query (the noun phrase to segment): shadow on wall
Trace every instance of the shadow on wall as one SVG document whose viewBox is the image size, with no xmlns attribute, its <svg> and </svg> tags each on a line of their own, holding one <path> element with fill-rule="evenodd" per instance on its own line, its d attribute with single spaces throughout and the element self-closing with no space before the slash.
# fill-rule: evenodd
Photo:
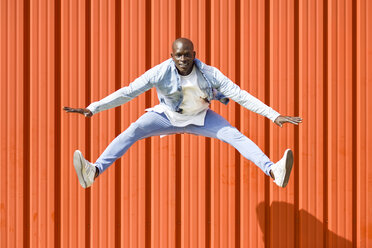
<svg viewBox="0 0 372 248">
<path fill-rule="evenodd" d="M 295 238 L 294 233 L 289 234 L 290 231 L 294 232 L 294 217 L 298 218 L 300 230 L 298 230 L 299 240 L 299 247 L 324 247 L 325 243 L 325 235 L 327 232 L 328 238 L 327 247 L 352 247 L 352 242 L 330 231 L 323 232 L 324 225 L 322 221 L 319 220 L 314 216 L 303 210 L 295 210 L 294 205 L 284 202 L 274 202 L 270 205 L 262 202 L 256 207 L 258 221 L 263 235 L 263 240 L 266 240 L 265 221 L 265 214 L 267 210 L 271 217 L 272 216 L 269 224 L 271 233 L 270 247 L 295 247 Z M 288 240 L 288 236 L 293 239 Z M 287 219 L 289 221 L 282 221 Z"/>
</svg>

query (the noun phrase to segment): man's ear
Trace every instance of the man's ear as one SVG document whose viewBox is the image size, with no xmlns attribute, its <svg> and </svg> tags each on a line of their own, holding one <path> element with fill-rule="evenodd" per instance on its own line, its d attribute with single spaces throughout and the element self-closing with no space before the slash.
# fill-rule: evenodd
<svg viewBox="0 0 372 248">
<path fill-rule="evenodd" d="M 173 59 L 173 53 L 170 54 Z"/>
<path fill-rule="evenodd" d="M 193 52 L 194 58 L 196 58 L 196 52 L 195 51 Z"/>
</svg>

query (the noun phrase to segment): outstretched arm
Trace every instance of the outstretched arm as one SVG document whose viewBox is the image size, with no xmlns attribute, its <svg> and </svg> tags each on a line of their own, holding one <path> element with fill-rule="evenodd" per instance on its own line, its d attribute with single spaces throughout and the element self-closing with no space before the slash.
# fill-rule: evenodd
<svg viewBox="0 0 372 248">
<path fill-rule="evenodd" d="M 87 107 L 93 114 L 119 106 L 133 99 L 139 95 L 152 88 L 153 84 L 150 81 L 149 77 L 149 73 L 145 73 L 145 74 L 135 80 L 127 86 L 122 88 L 118 90 L 106 97 L 100 100 L 101 101 L 94 102 Z"/>
<path fill-rule="evenodd" d="M 240 87 L 234 83 L 227 77 L 221 72 L 217 69 L 215 69 L 215 83 L 216 83 L 215 87 L 222 93 L 227 97 L 235 101 L 247 109 L 264 116 L 270 119 L 276 124 L 281 127 L 285 123 L 291 123 L 297 125 L 302 122 L 302 118 L 299 117 L 283 116 L 253 96 L 248 93 L 247 91 L 240 89 Z"/>
<path fill-rule="evenodd" d="M 232 82 L 232 81 L 216 68 L 215 67 L 214 75 L 215 79 L 213 83 L 215 88 L 224 95 L 228 98 L 236 102 L 247 109 L 268 118 L 274 122 L 280 115 L 280 114 L 262 102 L 258 99 L 251 95 L 246 91 L 241 89 L 238 85 Z"/>
<path fill-rule="evenodd" d="M 116 91 L 99 101 L 94 102 L 86 108 L 75 108 L 65 107 L 63 108 L 66 112 L 71 113 L 77 113 L 85 115 L 86 117 L 90 117 L 99 112 L 112 108 L 116 107 L 125 103 L 131 100 L 139 95 L 144 92 L 152 88 L 153 86 L 152 79 L 156 73 L 156 68 L 154 67 L 146 72 L 127 86 L 120 89 Z"/>
</svg>

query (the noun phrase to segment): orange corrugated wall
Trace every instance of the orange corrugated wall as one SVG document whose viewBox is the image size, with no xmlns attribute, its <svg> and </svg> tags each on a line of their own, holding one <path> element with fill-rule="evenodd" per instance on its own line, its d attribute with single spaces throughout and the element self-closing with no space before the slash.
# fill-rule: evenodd
<svg viewBox="0 0 372 248">
<path fill-rule="evenodd" d="M 372 2 L 367 0 L 282 0 L 174 0 L 0 0 L 0 78 L 1 82 L 0 105 L 0 247 L 222 247 L 372 247 L 372 169 L 369 165 L 372 154 L 372 46 Z M 93 162 L 114 137 L 124 130 L 150 107 L 158 103 L 155 90 L 151 90 L 121 107 L 101 113 L 91 119 L 62 112 L 62 106 L 84 107 L 129 83 L 148 69 L 170 57 L 172 40 L 181 36 L 193 39 L 199 59 L 218 68 L 243 88 L 283 114 L 301 116 L 305 121 L 298 127 L 287 125 L 281 128 L 232 102 L 227 106 L 214 102 L 211 107 L 226 118 L 261 147 L 276 162 L 288 146 L 294 150 L 295 162 L 292 177 L 286 189 L 280 189 L 254 165 L 225 143 L 191 135 L 175 135 L 162 138 L 156 137 L 138 142 L 127 153 L 99 178 L 92 188 L 84 190 L 79 185 L 72 163 L 74 149 L 79 149 Z"/>
</svg>

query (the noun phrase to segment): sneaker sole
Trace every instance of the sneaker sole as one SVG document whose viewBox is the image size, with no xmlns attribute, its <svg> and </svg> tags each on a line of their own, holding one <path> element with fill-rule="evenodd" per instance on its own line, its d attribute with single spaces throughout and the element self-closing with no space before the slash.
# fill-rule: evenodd
<svg viewBox="0 0 372 248">
<path fill-rule="evenodd" d="M 83 177 L 82 172 L 82 162 L 84 158 L 79 150 L 77 150 L 74 152 L 73 161 L 74 167 L 80 183 L 83 188 L 86 188 L 86 184 Z"/>
<path fill-rule="evenodd" d="M 290 176 L 293 165 L 293 154 L 292 150 L 288 149 L 287 149 L 285 153 L 286 159 L 285 165 L 286 169 L 285 177 L 283 182 L 283 186 L 281 187 L 286 187 L 286 186 L 288 183 Z"/>
</svg>

